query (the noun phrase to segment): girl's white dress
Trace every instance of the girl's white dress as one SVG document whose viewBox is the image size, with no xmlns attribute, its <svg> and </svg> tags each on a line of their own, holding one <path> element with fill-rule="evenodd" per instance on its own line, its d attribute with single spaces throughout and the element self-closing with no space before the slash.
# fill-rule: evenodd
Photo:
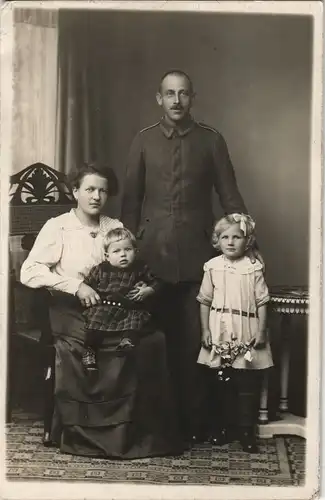
<svg viewBox="0 0 325 500">
<path fill-rule="evenodd" d="M 197 362 L 213 368 L 219 367 L 221 363 L 220 355 L 215 351 L 215 347 L 235 337 L 236 341 L 245 343 L 256 337 L 258 330 L 258 308 L 269 301 L 269 295 L 268 288 L 264 279 L 262 265 L 257 261 L 253 264 L 247 256 L 233 262 L 223 255 L 213 258 L 204 264 L 204 274 L 197 301 L 210 307 L 209 326 L 212 338 L 212 349 L 207 349 L 202 345 Z M 268 338 L 264 349 L 251 349 L 251 361 L 245 358 L 245 354 L 238 355 L 232 366 L 238 369 L 264 369 L 273 366 L 272 354 Z"/>
</svg>

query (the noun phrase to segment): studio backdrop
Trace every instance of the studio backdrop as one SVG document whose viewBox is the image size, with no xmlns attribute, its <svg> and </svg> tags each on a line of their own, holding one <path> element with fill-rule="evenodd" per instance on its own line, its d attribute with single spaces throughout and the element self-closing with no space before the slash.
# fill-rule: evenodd
<svg viewBox="0 0 325 500">
<path fill-rule="evenodd" d="M 193 110 L 194 118 L 216 128 L 225 137 L 235 169 L 239 187 L 251 214 L 257 222 L 258 242 L 266 263 L 267 282 L 271 285 L 308 285 L 310 177 L 312 170 L 310 159 L 312 39 L 312 18 L 307 16 L 281 16 L 192 12 L 184 13 L 89 10 L 60 11 L 19 9 L 15 11 L 13 170 L 16 174 L 32 163 L 42 162 L 64 173 L 86 161 L 101 161 L 115 169 L 122 189 L 127 152 L 136 131 L 159 121 L 160 113 L 155 98 L 161 76 L 169 69 L 181 68 L 191 76 L 197 94 Z M 24 255 L 17 239 L 11 241 L 12 261 L 17 275 Z M 107 211 L 112 217 L 120 215 L 120 195 L 108 202 Z M 215 196 L 215 217 L 222 215 Z M 305 346 L 299 350 L 302 365 L 305 360 Z"/>
</svg>

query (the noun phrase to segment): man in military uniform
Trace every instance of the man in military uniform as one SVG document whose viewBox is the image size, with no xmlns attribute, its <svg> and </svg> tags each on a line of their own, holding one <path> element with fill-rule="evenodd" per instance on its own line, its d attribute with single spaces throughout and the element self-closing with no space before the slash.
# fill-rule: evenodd
<svg viewBox="0 0 325 500">
<path fill-rule="evenodd" d="M 218 193 L 221 205 L 226 213 L 248 213 L 238 189 L 234 172 L 225 140 L 218 131 L 193 119 L 190 113 L 194 97 L 193 85 L 189 77 L 183 71 L 175 70 L 167 73 L 162 78 L 156 98 L 164 113 L 163 118 L 155 124 L 142 130 L 135 136 L 128 156 L 121 218 L 126 227 L 137 235 L 142 258 L 146 261 L 154 273 L 165 282 L 164 292 L 158 305 L 162 323 L 166 335 L 171 371 L 179 405 L 182 428 L 186 438 L 195 441 L 205 438 L 207 419 L 206 401 L 207 375 L 196 363 L 201 341 L 199 306 L 196 299 L 203 273 L 203 263 L 213 256 L 213 250 L 210 242 L 214 217 L 212 207 L 212 188 Z"/>
</svg>

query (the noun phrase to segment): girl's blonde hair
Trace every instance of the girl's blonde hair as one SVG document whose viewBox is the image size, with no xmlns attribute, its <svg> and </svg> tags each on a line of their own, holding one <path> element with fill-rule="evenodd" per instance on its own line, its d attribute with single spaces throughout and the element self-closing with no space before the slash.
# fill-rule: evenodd
<svg viewBox="0 0 325 500">
<path fill-rule="evenodd" d="M 106 233 L 103 239 L 104 239 L 104 244 L 103 242 L 105 252 L 107 251 L 111 243 L 127 239 L 128 241 L 129 239 L 134 249 L 136 249 L 137 248 L 136 239 L 132 232 L 127 229 L 123 227 L 121 228 L 116 228 L 111 230 Z"/>
<path fill-rule="evenodd" d="M 251 249 L 255 244 L 255 223 L 249 215 L 235 213 L 227 215 L 216 222 L 212 233 L 212 237 L 211 241 L 214 248 L 220 251 L 220 244 L 219 240 L 221 234 L 231 226 L 235 224 L 240 224 L 240 228 L 243 232 L 247 240 L 246 243 L 246 250 Z"/>
</svg>

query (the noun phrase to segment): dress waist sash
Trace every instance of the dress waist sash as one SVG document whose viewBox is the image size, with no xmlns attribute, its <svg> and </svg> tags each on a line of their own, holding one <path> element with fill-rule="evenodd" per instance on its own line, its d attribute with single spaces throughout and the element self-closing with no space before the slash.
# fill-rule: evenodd
<svg viewBox="0 0 325 500">
<path fill-rule="evenodd" d="M 250 312 L 245 311 L 241 311 L 237 309 L 221 308 L 216 308 L 212 306 L 211 309 L 217 312 L 230 313 L 247 317 L 257 317 L 257 314 Z"/>
</svg>

